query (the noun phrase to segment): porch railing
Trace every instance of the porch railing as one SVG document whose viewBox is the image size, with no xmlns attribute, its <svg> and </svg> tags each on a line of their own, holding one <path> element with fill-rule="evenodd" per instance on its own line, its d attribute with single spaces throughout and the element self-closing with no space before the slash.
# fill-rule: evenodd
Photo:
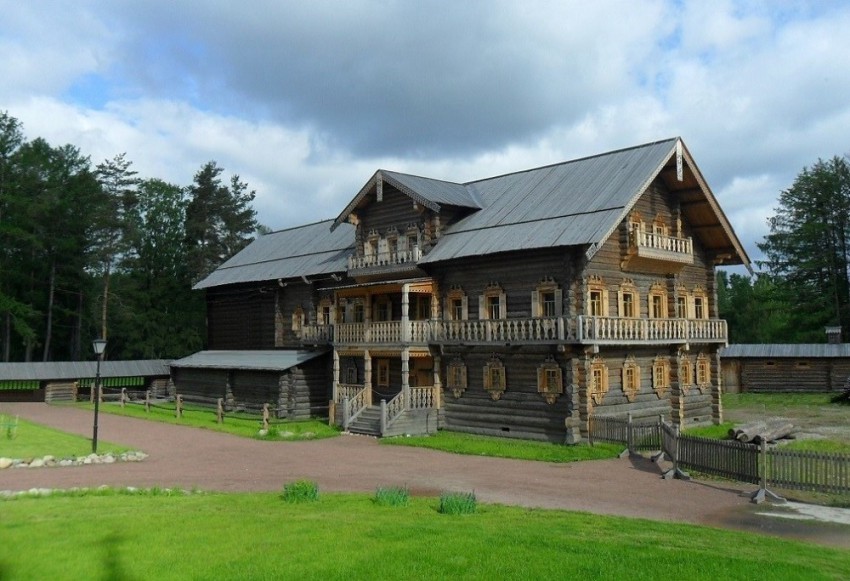
<svg viewBox="0 0 850 581">
<path fill-rule="evenodd" d="M 333 325 L 319 325 L 307 324 L 302 327 L 301 336 L 302 341 L 306 343 L 325 343 L 330 341 L 333 337 Z"/>
<path fill-rule="evenodd" d="M 567 320 L 561 316 L 551 318 L 523 318 L 511 319 L 436 321 L 432 321 L 432 339 L 438 342 L 464 342 L 468 343 L 487 342 L 544 342 L 561 341 L 569 338 L 567 334 Z"/>
<path fill-rule="evenodd" d="M 343 409 L 343 428 L 347 430 L 350 425 L 368 406 L 367 389 L 363 388 L 352 397 L 344 397 L 342 401 Z"/>
<path fill-rule="evenodd" d="M 368 268 L 387 266 L 394 266 L 412 263 L 416 263 L 420 259 L 422 255 L 421 251 L 417 246 L 412 249 L 406 250 L 380 252 L 373 254 L 361 256 L 350 256 L 348 260 L 348 270 L 354 270 Z"/>
</svg>

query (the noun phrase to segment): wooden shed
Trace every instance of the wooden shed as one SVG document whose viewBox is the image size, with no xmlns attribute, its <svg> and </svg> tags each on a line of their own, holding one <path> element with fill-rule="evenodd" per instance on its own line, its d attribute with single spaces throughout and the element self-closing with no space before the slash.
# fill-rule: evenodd
<svg viewBox="0 0 850 581">
<path fill-rule="evenodd" d="M 721 364 L 726 393 L 747 392 L 826 392 L 840 390 L 846 385 L 850 376 L 850 343 L 837 344 L 733 344 L 721 350 Z"/>
<path fill-rule="evenodd" d="M 226 409 L 255 411 L 268 403 L 274 415 L 281 418 L 302 419 L 313 417 L 327 417 L 330 394 L 329 373 L 330 359 L 329 350 L 308 351 L 304 350 L 226 351 L 212 350 L 199 352 L 171 363 L 171 372 L 175 390 L 185 401 L 215 406 L 218 399 L 222 399 Z"/>
</svg>

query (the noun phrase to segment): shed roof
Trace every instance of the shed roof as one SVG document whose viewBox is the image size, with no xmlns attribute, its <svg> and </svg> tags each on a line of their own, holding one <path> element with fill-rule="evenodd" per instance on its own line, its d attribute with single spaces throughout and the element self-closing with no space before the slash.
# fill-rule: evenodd
<svg viewBox="0 0 850 581">
<path fill-rule="evenodd" d="M 185 358 L 172 362 L 170 367 L 179 368 L 207 368 L 279 371 L 288 369 L 326 354 L 327 350 L 314 351 L 298 350 L 236 350 L 232 351 L 222 350 L 211 350 L 198 352 Z"/>
<path fill-rule="evenodd" d="M 0 380 L 34 380 L 39 381 L 62 380 L 73 380 L 85 378 L 91 378 L 96 376 L 96 361 L 80 361 L 76 362 L 26 362 L 0 363 Z M 125 361 L 102 361 L 100 372 L 102 377 L 154 377 L 161 376 L 165 377 L 169 376 L 168 361 L 164 360 L 129 360 Z"/>
<path fill-rule="evenodd" d="M 347 268 L 347 258 L 354 248 L 354 227 L 347 223 L 334 231 L 330 230 L 331 220 L 273 232 L 259 237 L 193 287 L 199 289 L 235 283 L 273 280 L 326 275 L 345 272 Z"/>
<path fill-rule="evenodd" d="M 840 344 L 733 344 L 720 350 L 720 355 L 724 358 L 850 358 L 850 342 Z"/>
</svg>

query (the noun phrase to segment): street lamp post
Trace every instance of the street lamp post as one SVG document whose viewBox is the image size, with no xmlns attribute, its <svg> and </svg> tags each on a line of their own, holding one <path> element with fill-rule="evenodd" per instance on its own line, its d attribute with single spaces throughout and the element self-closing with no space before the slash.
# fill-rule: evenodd
<svg viewBox="0 0 850 581">
<path fill-rule="evenodd" d="M 92 343 L 94 351 L 97 356 L 97 362 L 95 383 L 94 387 L 95 391 L 94 402 L 94 418 L 92 444 L 92 453 L 97 454 L 98 426 L 98 419 L 100 395 L 100 366 L 105 348 L 107 343 L 105 339 L 95 339 Z"/>
</svg>

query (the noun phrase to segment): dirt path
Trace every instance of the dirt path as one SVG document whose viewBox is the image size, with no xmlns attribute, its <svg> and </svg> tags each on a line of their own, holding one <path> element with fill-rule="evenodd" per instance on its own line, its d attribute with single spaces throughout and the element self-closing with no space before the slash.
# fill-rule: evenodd
<svg viewBox="0 0 850 581">
<path fill-rule="evenodd" d="M 405 485 L 416 495 L 436 495 L 443 491 L 474 491 L 482 502 L 585 511 L 594 513 L 732 527 L 794 537 L 850 548 L 850 527 L 820 527 L 756 515 L 746 493 L 752 487 L 728 483 L 661 480 L 659 467 L 643 457 L 556 465 L 548 463 L 464 456 L 422 449 L 379 445 L 374 438 L 347 435 L 325 440 L 302 442 L 275 442 L 259 441 L 208 431 L 104 414 L 100 415 L 99 438 L 146 452 L 150 455 L 144 462 L 58 468 L 0 470 L 0 490 L 23 490 L 36 487 L 61 488 L 80 486 L 194 487 L 217 491 L 279 491 L 286 482 L 304 477 L 316 481 L 322 490 L 372 492 L 379 485 Z M 85 410 L 34 403 L 4 404 L 4 410 L 39 423 L 90 438 L 92 415 Z"/>
</svg>

